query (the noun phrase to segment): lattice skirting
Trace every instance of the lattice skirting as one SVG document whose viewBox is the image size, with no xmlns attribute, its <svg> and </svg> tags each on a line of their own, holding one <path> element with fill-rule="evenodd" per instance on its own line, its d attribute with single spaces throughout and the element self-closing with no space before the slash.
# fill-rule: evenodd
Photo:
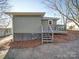
<svg viewBox="0 0 79 59">
<path fill-rule="evenodd" d="M 15 41 L 19 41 L 30 40 L 41 39 L 41 33 L 14 33 L 14 39 Z"/>
</svg>

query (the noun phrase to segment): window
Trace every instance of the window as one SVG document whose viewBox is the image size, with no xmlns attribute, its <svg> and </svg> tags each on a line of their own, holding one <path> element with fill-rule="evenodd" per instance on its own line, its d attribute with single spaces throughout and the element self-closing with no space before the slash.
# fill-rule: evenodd
<svg viewBox="0 0 79 59">
<path fill-rule="evenodd" d="M 52 20 L 49 20 L 48 23 L 50 26 L 52 24 Z"/>
<path fill-rule="evenodd" d="M 51 20 L 50 22 L 49 20 L 49 24 L 52 24 Z"/>
</svg>

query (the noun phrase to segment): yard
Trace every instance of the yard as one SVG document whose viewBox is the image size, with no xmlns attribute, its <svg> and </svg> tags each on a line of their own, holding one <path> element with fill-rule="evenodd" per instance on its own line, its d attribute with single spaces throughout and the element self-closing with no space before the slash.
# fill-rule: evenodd
<svg viewBox="0 0 79 59">
<path fill-rule="evenodd" d="M 29 48 L 17 49 L 17 48 L 6 50 L 3 51 L 8 53 L 5 54 L 5 53 L 2 54 L 6 56 L 4 58 L 2 57 L 4 59 L 79 59 L 79 39 L 77 39 L 77 40 L 69 42 L 70 43 L 65 43 L 53 44 L 51 43 L 38 46 L 39 47 Z M 0 55 L 2 56 L 1 53 Z"/>
<path fill-rule="evenodd" d="M 45 44 L 30 48 L 13 48 L 5 49 L 0 51 L 0 59 L 79 59 L 79 38 L 74 39 L 76 40 L 72 40 L 68 42 L 62 43 L 49 43 Z M 78 35 L 77 37 L 79 37 Z"/>
</svg>

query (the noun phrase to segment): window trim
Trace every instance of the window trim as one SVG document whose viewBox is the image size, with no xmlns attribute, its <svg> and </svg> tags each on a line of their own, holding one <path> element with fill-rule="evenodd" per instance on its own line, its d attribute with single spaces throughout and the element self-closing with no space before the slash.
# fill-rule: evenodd
<svg viewBox="0 0 79 59">
<path fill-rule="evenodd" d="M 53 20 L 49 20 L 48 21 L 48 25 L 51 25 L 53 24 Z M 49 22 L 51 21 L 51 24 Z"/>
</svg>

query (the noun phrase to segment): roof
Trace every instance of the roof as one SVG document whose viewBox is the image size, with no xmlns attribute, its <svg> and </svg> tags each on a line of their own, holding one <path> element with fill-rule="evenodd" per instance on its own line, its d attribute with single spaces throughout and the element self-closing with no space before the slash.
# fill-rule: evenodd
<svg viewBox="0 0 79 59">
<path fill-rule="evenodd" d="M 44 16 L 45 12 L 6 12 L 6 14 L 11 14 L 15 16 Z"/>
<path fill-rule="evenodd" d="M 11 28 L 0 28 L 0 30 L 4 30 L 9 29 L 11 30 Z"/>
<path fill-rule="evenodd" d="M 59 18 L 51 17 L 45 17 L 41 20 L 55 20 L 55 21 L 59 20 Z"/>
</svg>

